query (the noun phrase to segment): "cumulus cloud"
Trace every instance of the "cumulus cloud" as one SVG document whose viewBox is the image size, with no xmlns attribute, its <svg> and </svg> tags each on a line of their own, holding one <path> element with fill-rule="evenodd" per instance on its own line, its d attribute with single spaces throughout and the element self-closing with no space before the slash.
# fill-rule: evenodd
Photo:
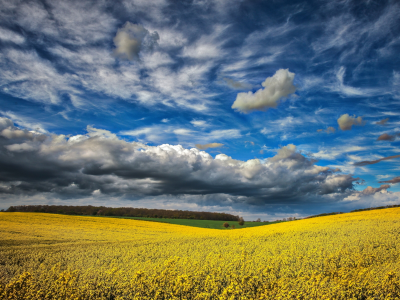
<svg viewBox="0 0 400 300">
<path fill-rule="evenodd" d="M 375 122 L 375 124 L 380 125 L 386 125 L 386 124 L 389 120 L 389 118 L 384 118 L 386 119 L 383 119 L 379 121 Z"/>
<path fill-rule="evenodd" d="M 342 114 L 337 121 L 340 128 L 340 129 L 345 130 L 349 130 L 351 129 L 353 125 L 360 126 L 361 126 L 365 125 L 365 121 L 359 116 L 360 117 L 351 116 L 348 114 Z"/>
<path fill-rule="evenodd" d="M 344 199 L 344 203 L 348 202 L 354 204 L 354 208 L 364 207 L 369 207 L 389 205 L 397 204 L 400 198 L 400 192 L 389 192 L 390 185 L 382 185 L 376 189 L 370 186 L 361 191 L 355 191 Z"/>
<path fill-rule="evenodd" d="M 217 143 L 210 143 L 206 144 L 198 144 L 194 145 L 197 146 L 195 147 L 201 150 L 205 150 L 209 148 L 214 148 L 221 147 L 225 144 Z"/>
<path fill-rule="evenodd" d="M 87 126 L 88 134 L 70 136 L 30 132 L 16 127 L 8 118 L 0 118 L 0 194 L 27 195 L 35 195 L 43 193 L 52 193 L 61 197 L 71 198 L 97 195 L 122 196 L 132 199 L 139 199 L 145 197 L 166 195 L 177 197 L 208 195 L 207 201 L 215 201 L 214 205 L 241 205 L 245 204 L 262 205 L 269 203 L 294 203 L 312 201 L 333 201 L 352 193 L 354 179 L 351 175 L 339 174 L 333 169 L 316 165 L 316 161 L 308 158 L 299 152 L 293 144 L 279 149 L 277 155 L 264 161 L 253 159 L 246 161 L 237 160 L 224 154 L 219 154 L 214 158 L 207 153 L 194 148 L 186 149 L 179 145 L 170 145 L 148 146 L 142 143 L 125 141 L 108 131 Z M 220 204 L 212 195 L 222 195 L 225 202 Z"/>
<path fill-rule="evenodd" d="M 296 146 L 292 144 L 290 144 L 288 145 L 283 147 L 278 150 L 277 154 L 273 157 L 269 159 L 269 161 L 273 162 L 285 159 L 292 158 L 290 157 L 294 158 L 294 155 L 297 159 L 301 159 L 304 158 L 301 154 L 296 151 Z"/>
<path fill-rule="evenodd" d="M 394 135 L 390 135 L 386 133 L 385 133 L 381 135 L 376 139 L 379 141 L 393 141 L 397 138 L 396 137 L 400 135 L 400 133 Z"/>
<path fill-rule="evenodd" d="M 344 203 L 348 202 L 347 208 L 354 206 L 351 209 L 379 206 L 392 205 L 398 204 L 400 199 L 400 192 L 390 192 L 385 189 L 379 191 L 372 194 L 364 194 L 361 192 L 355 192 L 350 195 L 344 199 Z"/>
<path fill-rule="evenodd" d="M 369 161 L 363 161 L 355 163 L 353 164 L 356 166 L 364 166 L 378 163 L 382 161 L 388 160 L 396 158 L 399 158 L 400 156 L 400 155 L 393 155 L 395 156 L 390 156 L 382 158 L 377 160 Z"/>
<path fill-rule="evenodd" d="M 142 48 L 152 49 L 159 39 L 159 35 L 156 31 L 151 33 L 141 25 L 133 24 L 128 21 L 122 28 L 118 29 L 117 33 L 113 40 L 116 47 L 114 51 L 114 55 L 122 59 L 129 59 L 127 60 L 139 59 L 139 53 Z"/>
<path fill-rule="evenodd" d="M 280 100 L 292 94 L 296 91 L 296 87 L 293 84 L 295 74 L 288 71 L 288 69 L 279 69 L 272 77 L 268 77 L 262 84 L 265 89 L 260 89 L 254 93 L 250 91 L 246 93 L 239 93 L 235 101 L 232 106 L 232 108 L 242 112 L 248 112 L 254 110 L 266 110 L 270 108 L 276 108 L 278 105 Z"/>
</svg>

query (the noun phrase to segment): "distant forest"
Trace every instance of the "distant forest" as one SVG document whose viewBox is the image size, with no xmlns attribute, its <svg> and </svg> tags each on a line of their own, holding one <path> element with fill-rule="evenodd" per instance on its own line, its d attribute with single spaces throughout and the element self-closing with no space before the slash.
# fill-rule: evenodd
<svg viewBox="0 0 400 300">
<path fill-rule="evenodd" d="M 49 213 L 75 215 L 90 215 L 113 216 L 138 217 L 159 218 L 184 219 L 211 220 L 234 221 L 239 221 L 239 216 L 237 216 L 225 213 L 207 212 L 173 210 L 151 209 L 141 208 L 123 207 L 115 208 L 100 206 L 73 206 L 51 205 L 21 205 L 19 206 L 11 206 L 5 211 L 10 212 L 32 212 Z"/>
</svg>

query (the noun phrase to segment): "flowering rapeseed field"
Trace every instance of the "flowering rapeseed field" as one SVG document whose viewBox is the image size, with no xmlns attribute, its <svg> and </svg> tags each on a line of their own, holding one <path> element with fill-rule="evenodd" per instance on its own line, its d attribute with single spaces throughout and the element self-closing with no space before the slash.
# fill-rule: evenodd
<svg viewBox="0 0 400 300">
<path fill-rule="evenodd" d="M 217 230 L 134 220 L 84 217 L 31 213 L 0 213 L 0 299 L 399 299 L 400 295 L 400 208 L 388 209 L 337 215 L 236 230 Z"/>
</svg>

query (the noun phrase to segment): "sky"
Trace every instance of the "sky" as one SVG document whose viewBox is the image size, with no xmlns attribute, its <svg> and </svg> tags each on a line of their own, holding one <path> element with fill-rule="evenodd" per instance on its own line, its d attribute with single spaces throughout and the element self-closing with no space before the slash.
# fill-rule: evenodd
<svg viewBox="0 0 400 300">
<path fill-rule="evenodd" d="M 247 220 L 271 220 L 385 205 L 400 204 L 400 5 L 399 1 L 371 0 L 257 1 L 213 0 L 177 1 L 155 0 L 90 1 L 0 0 L 0 210 L 15 205 L 45 204 L 122 206 L 224 212 L 242 216 Z"/>
</svg>

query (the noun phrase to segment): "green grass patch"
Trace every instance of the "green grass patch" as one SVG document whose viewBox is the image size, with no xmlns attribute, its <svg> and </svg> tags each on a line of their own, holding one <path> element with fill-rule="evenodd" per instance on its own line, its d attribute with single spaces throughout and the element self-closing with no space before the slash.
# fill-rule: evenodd
<svg viewBox="0 0 400 300">
<path fill-rule="evenodd" d="M 205 228 L 217 229 L 226 230 L 231 230 L 233 224 L 235 227 L 235 229 L 246 228 L 258 226 L 269 225 L 269 224 L 280 223 L 278 222 L 247 222 L 242 226 L 238 224 L 238 221 L 224 221 L 207 220 L 185 219 L 178 219 L 156 218 L 134 217 L 130 217 L 106 216 L 109 217 L 115 218 L 134 219 L 139 220 L 159 222 L 166 223 L 196 227 Z M 231 226 L 228 229 L 224 228 L 223 225 L 226 222 Z"/>
</svg>

